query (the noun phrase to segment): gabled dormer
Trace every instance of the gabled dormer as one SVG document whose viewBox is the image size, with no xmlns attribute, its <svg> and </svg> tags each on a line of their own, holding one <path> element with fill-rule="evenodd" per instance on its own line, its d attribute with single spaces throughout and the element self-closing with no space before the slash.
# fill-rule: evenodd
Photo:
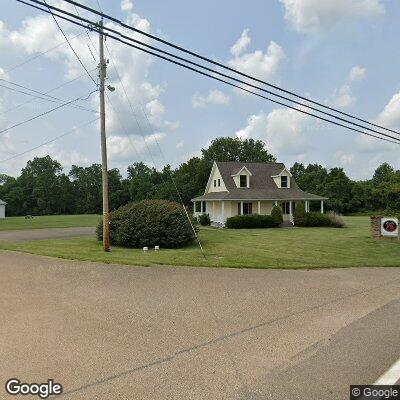
<svg viewBox="0 0 400 400">
<path fill-rule="evenodd" d="M 277 175 L 272 176 L 273 179 L 278 188 L 285 189 L 287 189 L 291 187 L 291 183 L 292 175 L 289 170 L 285 168 Z"/>
<path fill-rule="evenodd" d="M 232 174 L 232 177 L 234 181 L 237 188 L 250 188 L 251 180 L 252 173 L 251 175 L 251 173 L 246 166 L 242 166 L 236 173 Z"/>
<path fill-rule="evenodd" d="M 216 162 L 214 162 L 209 178 L 208 182 L 206 187 L 205 194 L 213 192 L 226 192 L 228 191 L 226 187 L 225 183 L 219 170 L 218 166 Z"/>
</svg>

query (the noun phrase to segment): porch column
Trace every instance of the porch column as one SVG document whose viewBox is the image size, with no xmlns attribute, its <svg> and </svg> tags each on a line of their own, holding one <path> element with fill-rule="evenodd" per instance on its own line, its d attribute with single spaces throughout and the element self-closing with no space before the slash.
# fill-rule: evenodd
<svg viewBox="0 0 400 400">
<path fill-rule="evenodd" d="M 212 220 L 215 221 L 215 201 L 213 201 L 212 204 L 213 204 L 212 207 Z"/>
<path fill-rule="evenodd" d="M 240 215 L 243 215 L 243 201 L 241 201 L 241 206 Z"/>
<path fill-rule="evenodd" d="M 224 224 L 225 223 L 225 219 L 224 206 L 225 202 L 223 201 L 221 201 L 221 211 L 222 221 L 220 221 Z"/>
<path fill-rule="evenodd" d="M 305 211 L 308 212 L 309 212 L 309 200 L 306 200 L 305 203 Z"/>
<path fill-rule="evenodd" d="M 292 215 L 293 213 L 292 214 L 293 206 L 292 201 L 289 201 L 289 220 L 292 221 L 293 219 Z"/>
<path fill-rule="evenodd" d="M 261 212 L 261 201 L 258 201 L 258 213 L 260 216 Z"/>
<path fill-rule="evenodd" d="M 321 212 L 323 215 L 324 211 L 324 200 L 321 200 Z"/>
</svg>

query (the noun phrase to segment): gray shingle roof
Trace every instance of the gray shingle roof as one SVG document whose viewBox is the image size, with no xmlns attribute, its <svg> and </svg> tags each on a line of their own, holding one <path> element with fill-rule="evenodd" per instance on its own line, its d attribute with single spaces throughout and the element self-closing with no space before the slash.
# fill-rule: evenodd
<svg viewBox="0 0 400 400">
<path fill-rule="evenodd" d="M 327 198 L 302 191 L 292 177 L 291 181 L 291 188 L 278 188 L 275 183 L 272 177 L 277 175 L 282 172 L 285 167 L 284 163 L 260 163 L 238 162 L 216 162 L 218 168 L 225 184 L 229 192 L 211 192 L 195 198 L 194 200 L 322 200 Z M 250 180 L 250 188 L 237 188 L 232 176 L 240 170 L 244 165 L 251 172 L 252 176 Z"/>
</svg>

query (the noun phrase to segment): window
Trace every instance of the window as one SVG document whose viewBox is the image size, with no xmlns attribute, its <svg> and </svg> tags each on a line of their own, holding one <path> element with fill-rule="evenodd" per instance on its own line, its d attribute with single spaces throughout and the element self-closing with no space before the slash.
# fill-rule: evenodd
<svg viewBox="0 0 400 400">
<path fill-rule="evenodd" d="M 201 203 L 200 201 L 196 201 L 195 204 L 195 212 L 201 212 Z"/>
<path fill-rule="evenodd" d="M 222 186 L 221 185 L 221 182 L 219 178 L 218 180 L 218 187 Z"/>
<path fill-rule="evenodd" d="M 243 203 L 243 215 L 247 215 L 252 214 L 252 203 Z"/>
<path fill-rule="evenodd" d="M 283 214 L 290 214 L 290 203 L 288 202 L 282 202 L 281 205 L 282 210 Z"/>
<path fill-rule="evenodd" d="M 239 201 L 238 206 L 238 215 L 247 215 L 252 214 L 252 203 L 243 202 L 243 214 L 241 208 L 241 204 Z"/>
<path fill-rule="evenodd" d="M 246 187 L 247 187 L 247 175 L 240 175 L 240 186 L 241 188 Z"/>
<path fill-rule="evenodd" d="M 288 186 L 288 176 L 281 176 L 281 187 L 283 188 L 287 188 Z"/>
<path fill-rule="evenodd" d="M 214 187 L 218 186 L 217 185 L 217 181 L 215 179 L 214 181 Z"/>
<path fill-rule="evenodd" d="M 206 201 L 203 201 L 202 204 L 202 209 L 203 207 L 202 212 L 205 213 L 206 211 Z"/>
</svg>

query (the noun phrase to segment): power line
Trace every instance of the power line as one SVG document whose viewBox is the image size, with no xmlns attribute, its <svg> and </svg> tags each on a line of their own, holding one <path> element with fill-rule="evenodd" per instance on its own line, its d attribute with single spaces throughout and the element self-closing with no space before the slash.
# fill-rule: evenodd
<svg viewBox="0 0 400 400">
<path fill-rule="evenodd" d="M 95 118 L 97 119 L 92 120 L 70 130 L 62 134 L 42 143 L 41 144 L 24 151 L 6 159 L 0 160 L 1 163 L 9 161 L 36 150 L 61 138 L 71 134 L 78 130 L 95 122 L 99 120 L 99 118 Z"/>
<path fill-rule="evenodd" d="M 68 42 L 64 40 L 56 45 L 44 51 L 38 53 L 33 56 L 28 58 L 21 62 L 17 64 L 13 65 L 8 68 L 4 70 L 4 74 L 12 71 L 23 65 L 32 61 L 50 52 L 63 45 Z M 82 35 L 82 33 L 73 36 L 69 39 L 70 41 Z"/>
<path fill-rule="evenodd" d="M 56 19 L 53 13 L 52 13 L 49 5 L 47 5 L 46 0 L 44 0 L 45 5 L 47 6 L 52 16 L 54 21 L 64 37 L 68 44 L 71 49 L 81 65 L 95 85 L 97 86 L 97 84 L 96 82 L 90 74 L 89 72 L 76 52 L 71 43 L 64 32 L 60 25 Z"/>
<path fill-rule="evenodd" d="M 278 101 L 247 89 L 241 86 L 233 84 L 217 77 L 191 67 L 143 48 L 124 41 L 108 33 L 104 32 L 104 35 L 129 46 L 147 53 L 193 71 L 216 80 L 270 101 L 283 106 L 314 117 L 341 127 L 373 137 L 391 142 L 391 140 L 385 139 L 360 130 L 314 114 Z M 293 102 L 303 107 L 313 109 L 318 112 L 329 115 L 329 116 L 347 123 L 392 139 L 397 140 L 399 139 L 397 138 L 364 126 L 357 124 L 353 122 L 325 112 L 276 94 L 268 91 L 267 92 L 277 97 L 282 97 L 286 100 Z M 210 71 L 214 74 L 222 75 L 228 78 L 239 82 L 247 86 L 251 86 L 263 91 L 267 91 L 266 90 L 229 76 L 177 56 L 171 55 L 188 63 L 193 64 L 202 68 Z M 79 18 L 75 15 L 52 6 L 51 7 L 75 18 L 83 20 L 94 25 L 92 22 L 83 18 Z M 83 24 L 60 15 L 57 15 L 58 17 L 80 26 L 85 27 Z M 22 0 L 16 0 L 20 2 L 48 13 L 48 11 L 28 3 Z M 154 48 L 158 51 L 164 53 L 171 54 L 162 50 Z M 41 4 L 41 2 L 36 0 L 28 0 L 30 1 Z M 93 27 L 91 29 L 97 32 L 97 28 Z M 130 40 L 138 42 L 134 39 L 127 37 Z M 112 29 L 104 27 L 105 29 L 113 31 Z M 149 46 L 139 41 L 143 45 L 148 47 Z M 396 134 L 400 135 L 400 133 L 393 131 Z M 121 34 L 120 33 L 114 30 L 115 33 Z M 383 128 L 390 131 L 389 129 Z"/>
<path fill-rule="evenodd" d="M 249 75 L 197 53 L 184 48 L 171 42 L 131 26 L 116 18 L 87 6 L 79 3 L 73 0 L 63 0 L 66 2 L 102 17 L 118 24 L 125 28 L 157 41 L 175 49 L 212 64 L 235 73 L 252 80 L 263 84 L 290 95 L 324 108 L 368 124 L 375 127 L 399 134 L 398 132 L 347 113 L 313 100 L 309 99 L 294 92 L 285 89 Z M 38 3 L 40 3 L 34 0 L 28 0 Z M 302 104 L 305 106 L 310 107 L 304 104 Z"/>
<path fill-rule="evenodd" d="M 26 95 L 39 99 L 50 102 L 57 103 L 65 103 L 65 100 L 59 98 L 54 96 L 49 95 L 49 94 L 32 89 L 20 84 L 7 80 L 0 78 L 0 81 L 2 81 L 15 86 L 32 92 L 32 93 L 27 92 L 23 90 L 20 90 L 3 85 L 0 84 L 0 87 L 6 88 L 6 89 Z M 97 111 L 83 106 L 72 104 L 71 103 L 71 107 L 94 113 L 97 113 Z M 13 107 L 0 113 L 3 114 L 21 106 L 20 104 L 15 107 Z M 31 94 L 35 93 L 38 95 Z"/>
<path fill-rule="evenodd" d="M 91 94 L 92 94 L 97 91 L 97 89 L 91 92 L 90 92 L 88 96 L 84 97 L 79 97 L 64 103 L 58 106 L 47 111 L 36 115 L 26 120 L 20 122 L 4 129 L 0 130 L 0 134 L 3 135 L 10 130 L 14 128 L 22 125 L 36 119 L 48 114 L 61 108 L 79 100 L 85 100 L 89 98 Z"/>
<path fill-rule="evenodd" d="M 67 81 L 43 93 L 44 95 L 48 95 L 48 94 L 53 92 L 64 86 L 69 84 L 81 78 L 87 74 L 85 73 L 84 73 L 79 76 L 70 80 Z M 32 96 L 33 98 L 0 112 L 0 115 L 5 114 L 9 112 L 19 108 L 26 104 L 31 103 L 34 99 L 33 94 Z M 91 109 L 87 108 L 87 111 L 98 112 L 98 111 Z M 91 72 L 95 70 L 96 68 L 92 70 L 91 71 Z M 76 106 L 79 107 L 83 107 L 81 106 Z M 62 100 L 63 102 L 66 100 Z"/>
</svg>

